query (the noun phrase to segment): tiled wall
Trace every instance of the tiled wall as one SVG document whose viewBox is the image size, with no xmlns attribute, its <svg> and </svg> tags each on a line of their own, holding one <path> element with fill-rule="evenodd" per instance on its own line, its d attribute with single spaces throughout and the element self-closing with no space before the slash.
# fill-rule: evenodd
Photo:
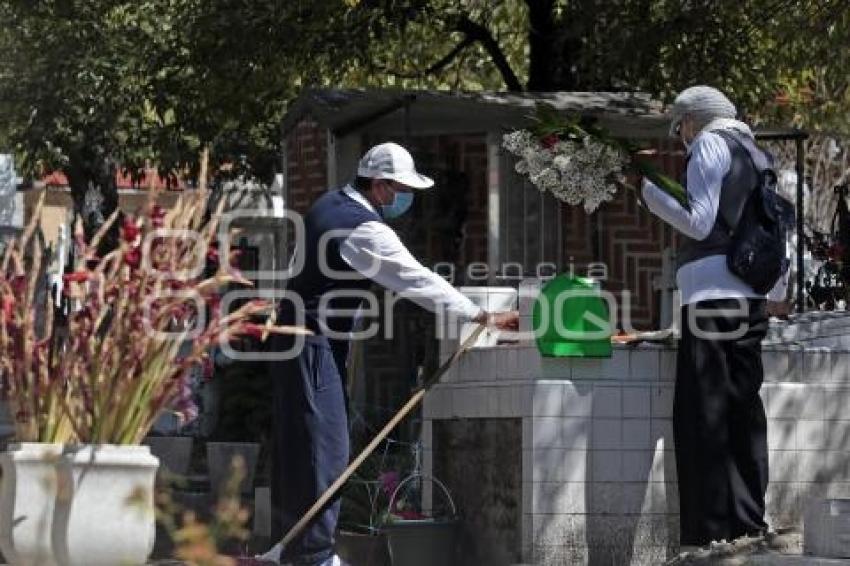
<svg viewBox="0 0 850 566">
<path fill-rule="evenodd" d="M 634 349 L 616 348 L 611 359 L 596 360 L 540 358 L 533 344 L 471 350 L 426 398 L 424 408 L 426 432 L 434 419 L 521 418 L 523 423 L 523 461 L 522 556 L 526 562 L 538 564 L 657 564 L 678 548 L 678 506 L 671 419 L 676 350 L 650 346 Z M 764 350 L 765 382 L 761 392 L 768 415 L 771 481 L 768 493 L 769 521 L 773 527 L 799 526 L 805 504 L 811 497 L 850 496 L 850 385 L 847 381 L 850 353 L 789 347 L 769 347 Z M 426 433 L 425 469 L 431 465 L 434 450 L 440 450 Z"/>
</svg>

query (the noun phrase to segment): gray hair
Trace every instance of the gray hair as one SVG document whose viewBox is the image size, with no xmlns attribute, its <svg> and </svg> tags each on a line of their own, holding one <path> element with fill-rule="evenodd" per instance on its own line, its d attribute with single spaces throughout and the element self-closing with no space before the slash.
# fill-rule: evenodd
<svg viewBox="0 0 850 566">
<path fill-rule="evenodd" d="M 701 129 L 715 118 L 736 118 L 737 111 L 733 103 L 719 90 L 713 87 L 702 85 L 690 87 L 680 92 L 674 101 L 669 113 L 671 120 L 670 134 L 675 135 L 677 128 L 686 114 L 692 117 L 698 130 Z"/>
</svg>

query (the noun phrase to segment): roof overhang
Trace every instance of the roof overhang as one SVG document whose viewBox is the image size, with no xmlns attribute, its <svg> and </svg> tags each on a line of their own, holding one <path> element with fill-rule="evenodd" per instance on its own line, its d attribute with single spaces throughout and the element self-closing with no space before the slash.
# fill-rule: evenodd
<svg viewBox="0 0 850 566">
<path fill-rule="evenodd" d="M 545 102 L 564 112 L 596 116 L 601 125 L 615 135 L 627 137 L 657 137 L 666 135 L 667 122 L 661 103 L 642 93 L 568 92 L 536 93 L 452 92 L 445 91 L 308 89 L 304 91 L 292 105 L 283 122 L 282 131 L 285 137 L 306 115 L 340 137 L 357 132 L 400 136 L 482 132 L 507 130 L 527 125 L 536 105 Z"/>
</svg>

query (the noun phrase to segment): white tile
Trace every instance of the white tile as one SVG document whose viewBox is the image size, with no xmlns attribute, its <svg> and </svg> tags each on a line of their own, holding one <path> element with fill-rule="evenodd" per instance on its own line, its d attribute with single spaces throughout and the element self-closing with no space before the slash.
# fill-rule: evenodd
<svg viewBox="0 0 850 566">
<path fill-rule="evenodd" d="M 533 470 L 532 479 L 536 482 L 582 482 L 590 480 L 588 469 L 590 464 L 588 451 L 557 448 L 555 449 L 533 449 Z"/>
<path fill-rule="evenodd" d="M 609 386 L 596 384 L 593 388 L 593 414 L 594 418 L 607 417 L 622 417 L 622 392 L 620 386 Z"/>
<path fill-rule="evenodd" d="M 466 415 L 471 418 L 481 418 L 487 416 L 486 414 L 488 407 L 488 388 L 476 387 L 468 388 L 467 387 L 466 394 L 469 401 L 469 410 Z"/>
<path fill-rule="evenodd" d="M 562 418 L 558 417 L 534 417 L 533 422 L 532 441 L 531 445 L 535 450 L 539 448 L 559 448 L 563 447 L 563 427 Z"/>
<path fill-rule="evenodd" d="M 650 387 L 642 386 L 632 387 L 622 387 L 622 395 L 623 417 L 649 417 L 651 408 L 650 401 Z"/>
<path fill-rule="evenodd" d="M 850 381 L 850 352 L 844 351 L 833 351 L 832 382 L 845 383 Z"/>
<path fill-rule="evenodd" d="M 608 379 L 625 380 L 629 378 L 629 370 L 630 358 L 628 350 L 618 348 L 613 350 L 611 358 L 602 359 L 600 364 L 599 375 L 601 378 Z"/>
<path fill-rule="evenodd" d="M 676 362 L 677 352 L 672 350 L 664 349 L 659 352 L 659 379 L 662 381 L 675 381 L 676 371 Z"/>
<path fill-rule="evenodd" d="M 831 450 L 845 450 L 850 451 L 850 421 L 842 420 L 840 421 L 834 420 L 824 421 L 825 447 Z"/>
<path fill-rule="evenodd" d="M 825 418 L 825 402 L 824 398 L 825 386 L 820 384 L 805 385 L 805 391 L 800 412 L 800 418 L 805 419 L 821 419 Z"/>
<path fill-rule="evenodd" d="M 766 410 L 768 418 L 781 418 L 798 419 L 802 417 L 802 410 L 807 397 L 808 386 L 802 383 L 778 383 L 769 385 Z"/>
<path fill-rule="evenodd" d="M 563 412 L 564 385 L 559 383 L 551 383 L 539 382 L 535 384 L 533 402 L 533 414 L 536 416 L 561 416 Z"/>
<path fill-rule="evenodd" d="M 646 514 L 650 512 L 649 505 L 645 505 L 645 502 L 652 503 L 647 501 L 647 493 L 651 490 L 653 485 L 659 486 L 663 488 L 663 484 L 657 484 L 638 482 L 630 482 L 621 484 L 621 513 L 632 515 Z"/>
<path fill-rule="evenodd" d="M 616 450 L 622 447 L 621 419 L 592 419 L 592 428 L 591 445 L 593 450 Z"/>
<path fill-rule="evenodd" d="M 585 450 L 589 449 L 591 429 L 590 419 L 569 417 L 561 419 L 561 447 L 577 450 Z"/>
<path fill-rule="evenodd" d="M 784 349 L 765 349 L 762 353 L 762 360 L 764 372 L 764 378 L 765 382 L 797 382 L 801 380 L 802 362 L 802 351 L 799 349 Z"/>
<path fill-rule="evenodd" d="M 807 348 L 803 350 L 803 361 L 802 380 L 806 382 L 811 382 L 826 383 L 832 381 L 832 351 L 828 348 Z"/>
<path fill-rule="evenodd" d="M 627 481 L 644 482 L 649 481 L 653 458 L 653 451 L 649 450 L 628 450 L 622 452 L 622 480 Z"/>
<path fill-rule="evenodd" d="M 850 387 L 843 385 L 826 385 L 824 388 L 824 414 L 823 418 L 829 420 L 834 419 L 847 418 L 848 414 L 848 407 L 850 407 Z"/>
<path fill-rule="evenodd" d="M 649 481 L 663 483 L 669 483 L 675 481 L 676 477 L 675 470 L 675 456 L 673 452 L 664 450 L 663 442 L 658 442 L 650 451 L 652 455 L 652 460 Z"/>
<path fill-rule="evenodd" d="M 624 507 L 623 484 L 616 482 L 594 482 L 587 485 L 590 490 L 591 512 L 595 517 L 600 514 L 611 515 L 618 515 L 627 512 Z"/>
<path fill-rule="evenodd" d="M 850 451 L 842 450 L 832 450 L 824 452 L 825 464 L 825 468 L 829 473 L 831 482 L 850 482 Z"/>
<path fill-rule="evenodd" d="M 659 439 L 663 439 L 664 450 L 669 451 L 674 450 L 674 439 L 672 419 L 659 419 L 651 419 L 651 432 L 652 442 L 658 444 Z"/>
<path fill-rule="evenodd" d="M 572 370 L 573 360 L 569 358 L 540 357 L 540 377 L 544 379 L 570 379 L 572 376 Z"/>
<path fill-rule="evenodd" d="M 643 450 L 652 448 L 650 419 L 625 419 L 621 421 L 622 431 L 622 449 L 636 449 Z"/>
<path fill-rule="evenodd" d="M 767 428 L 768 444 L 768 448 L 772 450 L 796 450 L 797 446 L 796 435 L 796 421 L 789 419 L 768 419 Z"/>
<path fill-rule="evenodd" d="M 623 461 L 623 452 L 618 450 L 610 451 L 596 450 L 592 452 L 591 465 L 593 481 L 610 482 L 614 482 L 621 481 L 622 477 Z"/>
<path fill-rule="evenodd" d="M 585 488 L 590 484 L 583 482 L 560 482 L 556 483 L 542 482 L 534 482 L 533 487 L 533 512 L 543 514 L 560 514 L 585 513 L 587 509 Z"/>
<path fill-rule="evenodd" d="M 590 417 L 592 413 L 594 400 L 593 395 L 593 385 L 589 383 L 579 381 L 565 384 L 563 389 L 564 393 L 563 406 L 562 415 L 572 417 L 582 417 L 586 418 Z"/>
<path fill-rule="evenodd" d="M 499 416 L 505 418 L 515 418 L 521 416 L 521 412 L 520 395 L 518 395 L 518 388 L 514 387 L 499 387 L 497 391 L 499 407 Z"/>
<path fill-rule="evenodd" d="M 798 469 L 800 465 L 800 459 L 797 451 L 791 450 L 769 450 L 769 460 L 770 482 L 790 482 L 797 481 L 798 477 Z"/>
<path fill-rule="evenodd" d="M 825 469 L 827 455 L 826 451 L 805 450 L 797 451 L 798 464 L 796 480 L 804 482 L 812 482 L 827 480 L 827 472 Z"/>
<path fill-rule="evenodd" d="M 507 411 L 503 412 L 503 404 L 501 401 L 501 391 L 506 388 L 496 387 L 487 387 L 482 389 L 486 392 L 486 396 L 488 403 L 487 417 L 491 417 L 506 418 L 511 416 Z M 508 410 L 511 407 L 507 407 Z"/>
<path fill-rule="evenodd" d="M 576 358 L 572 360 L 572 378 L 576 380 L 583 379 L 598 379 L 602 377 L 602 372 L 600 360 L 588 358 Z"/>
<path fill-rule="evenodd" d="M 651 414 L 653 418 L 672 418 L 673 409 L 674 391 L 674 387 L 661 387 L 653 386 L 650 388 L 651 404 Z"/>
<path fill-rule="evenodd" d="M 825 421 L 817 420 L 800 420 L 796 422 L 797 449 L 803 451 L 824 450 L 827 446 L 827 440 L 825 428 Z"/>
<path fill-rule="evenodd" d="M 637 349 L 630 352 L 630 377 L 638 379 L 658 379 L 660 368 L 660 351 L 657 349 L 647 349 L 643 350 Z"/>
</svg>

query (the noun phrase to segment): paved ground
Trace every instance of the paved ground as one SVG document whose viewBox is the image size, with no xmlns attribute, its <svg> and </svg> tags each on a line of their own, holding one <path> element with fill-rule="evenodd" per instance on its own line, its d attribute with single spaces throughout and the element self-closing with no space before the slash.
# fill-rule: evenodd
<svg viewBox="0 0 850 566">
<path fill-rule="evenodd" d="M 685 553 L 667 562 L 665 566 L 850 566 L 850 559 L 833 559 L 802 555 L 802 534 L 794 532 L 786 532 L 778 534 L 772 533 L 763 538 L 751 538 L 741 539 L 732 543 L 715 543 L 709 548 Z"/>
</svg>

